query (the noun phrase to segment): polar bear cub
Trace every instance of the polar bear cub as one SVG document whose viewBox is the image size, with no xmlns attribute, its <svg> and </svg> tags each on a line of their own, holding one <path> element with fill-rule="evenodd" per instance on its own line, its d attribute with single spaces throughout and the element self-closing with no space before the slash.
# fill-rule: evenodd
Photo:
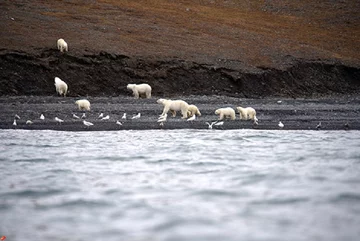
<svg viewBox="0 0 360 241">
<path fill-rule="evenodd" d="M 189 105 L 187 115 L 188 117 L 192 117 L 194 115 L 201 116 L 201 114 L 197 106 L 193 105 Z"/>
<path fill-rule="evenodd" d="M 65 41 L 65 40 L 61 38 L 57 40 L 57 47 L 59 51 L 60 49 L 60 52 L 66 51 L 67 53 L 68 49 L 68 45 Z"/>
<path fill-rule="evenodd" d="M 60 96 L 63 95 L 65 97 L 67 93 L 68 89 L 68 85 L 63 81 L 60 78 L 56 77 L 55 78 L 55 83 L 56 91 Z"/>
<path fill-rule="evenodd" d="M 78 105 L 79 110 L 85 110 L 90 111 L 90 102 L 88 100 L 84 99 L 79 99 L 81 100 L 78 100 L 74 103 Z"/>
<path fill-rule="evenodd" d="M 127 87 L 127 89 L 134 91 L 133 92 L 134 97 L 137 99 L 142 95 L 145 95 L 146 98 L 151 98 L 151 93 L 152 89 L 150 85 L 146 84 L 128 84 Z"/>
<path fill-rule="evenodd" d="M 162 99 L 163 98 L 157 100 L 158 105 L 159 104 L 162 104 L 164 107 L 163 111 L 161 115 L 162 116 L 163 116 L 168 113 L 169 109 L 173 114 L 174 117 L 176 115 L 176 111 L 181 111 L 182 115 L 182 119 L 186 119 L 189 107 L 188 103 L 182 100 L 178 100 Z"/>
<path fill-rule="evenodd" d="M 253 121 L 256 125 L 258 122 L 258 120 L 256 116 L 256 112 L 254 108 L 250 107 L 242 108 L 244 107 L 238 107 L 236 108 L 239 113 L 240 120 L 249 120 L 247 119 L 253 120 Z"/>
<path fill-rule="evenodd" d="M 227 108 L 220 108 L 215 111 L 215 114 L 218 115 L 219 115 L 219 120 L 223 120 L 225 118 L 230 118 L 231 120 L 235 120 L 236 118 L 235 114 L 235 110 L 234 109 L 230 107 L 225 107 Z"/>
</svg>

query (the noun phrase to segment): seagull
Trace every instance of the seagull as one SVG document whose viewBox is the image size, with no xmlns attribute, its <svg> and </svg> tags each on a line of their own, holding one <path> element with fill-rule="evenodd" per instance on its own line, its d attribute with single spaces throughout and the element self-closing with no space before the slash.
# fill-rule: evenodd
<svg viewBox="0 0 360 241">
<path fill-rule="evenodd" d="M 160 126 L 164 126 L 164 122 L 168 121 L 167 120 L 167 114 L 164 115 L 159 117 L 157 122 L 160 122 Z"/>
<path fill-rule="evenodd" d="M 15 117 L 15 119 L 20 119 L 20 116 L 16 114 Z"/>
<path fill-rule="evenodd" d="M 221 122 L 217 122 L 213 125 L 218 126 L 222 126 L 224 123 L 224 121 L 219 121 Z"/>
<path fill-rule="evenodd" d="M 43 114 L 41 114 L 40 118 L 41 120 L 45 120 L 45 118 Z"/>
<path fill-rule="evenodd" d="M 126 113 L 124 113 L 122 117 L 122 119 L 126 119 Z"/>
<path fill-rule="evenodd" d="M 14 119 L 13 124 L 13 126 L 16 126 L 17 125 L 16 120 L 17 119 Z"/>
<path fill-rule="evenodd" d="M 187 119 L 187 121 L 194 121 L 196 119 L 196 115 L 194 114 L 193 116 Z"/>
<path fill-rule="evenodd" d="M 81 118 L 75 114 L 73 114 L 72 117 L 76 119 L 77 119 Z"/>
<path fill-rule="evenodd" d="M 93 126 L 94 124 L 90 122 L 83 120 L 83 123 L 84 125 L 90 127 L 88 126 Z"/>
<path fill-rule="evenodd" d="M 316 127 L 316 129 L 321 129 L 322 126 L 320 121 L 319 123 Z"/>
<path fill-rule="evenodd" d="M 26 123 L 27 125 L 31 124 L 30 125 L 34 123 L 30 120 L 27 120 Z"/>
<path fill-rule="evenodd" d="M 100 120 L 109 120 L 110 118 L 110 116 L 108 115 L 104 117 Z"/>
<path fill-rule="evenodd" d="M 138 114 L 132 117 L 132 119 L 139 119 L 141 117 L 141 113 L 138 113 Z"/>
<path fill-rule="evenodd" d="M 281 128 L 285 127 L 284 126 L 284 124 L 280 121 L 279 120 L 278 126 Z"/>
<path fill-rule="evenodd" d="M 278 100 L 277 103 L 280 104 L 283 102 L 280 100 Z"/>
<path fill-rule="evenodd" d="M 116 124 L 121 126 L 123 124 L 121 122 L 117 120 L 116 123 Z"/>
<path fill-rule="evenodd" d="M 257 120 L 256 116 L 254 116 L 254 120 L 253 124 L 256 125 L 258 125 L 258 118 Z"/>
<path fill-rule="evenodd" d="M 218 123 L 215 121 L 216 122 L 211 122 L 211 125 L 209 122 L 205 122 L 208 126 L 209 129 L 212 129 L 214 124 Z"/>
<path fill-rule="evenodd" d="M 55 121 L 60 123 L 60 124 L 65 121 L 57 117 L 53 118 L 55 119 Z"/>
<path fill-rule="evenodd" d="M 87 118 L 86 117 L 86 114 L 84 112 L 81 117 L 83 119 Z"/>
<path fill-rule="evenodd" d="M 163 114 L 165 115 L 160 115 L 158 119 L 159 120 L 158 123 L 161 119 L 162 120 L 166 119 L 165 120 L 167 119 L 167 114 Z"/>
<path fill-rule="evenodd" d="M 98 118 L 100 119 L 104 117 L 103 113 L 100 113 L 99 117 Z"/>
</svg>

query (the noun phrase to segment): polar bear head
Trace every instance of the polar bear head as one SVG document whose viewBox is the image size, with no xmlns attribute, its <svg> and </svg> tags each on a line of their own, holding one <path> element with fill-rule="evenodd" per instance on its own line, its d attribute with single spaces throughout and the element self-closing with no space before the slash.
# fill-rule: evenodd
<svg viewBox="0 0 360 241">
<path fill-rule="evenodd" d="M 127 89 L 131 90 L 135 90 L 134 89 L 136 85 L 137 84 L 128 84 L 127 87 Z"/>
</svg>

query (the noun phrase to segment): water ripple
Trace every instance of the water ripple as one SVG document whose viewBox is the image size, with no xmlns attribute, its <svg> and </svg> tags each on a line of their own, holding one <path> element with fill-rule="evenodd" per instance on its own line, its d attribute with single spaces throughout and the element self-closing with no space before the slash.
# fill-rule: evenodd
<svg viewBox="0 0 360 241">
<path fill-rule="evenodd" d="M 31 239 L 42 240 L 120 240 L 173 240 L 275 240 L 279 241 L 294 240 L 357 240 L 359 236 L 360 214 L 360 136 L 358 131 L 317 131 L 201 130 L 74 132 L 40 131 L 0 130 L 0 167 L 2 171 L 0 195 L 0 233 L 16 241 Z M 77 229 L 69 237 L 67 232 Z"/>
</svg>

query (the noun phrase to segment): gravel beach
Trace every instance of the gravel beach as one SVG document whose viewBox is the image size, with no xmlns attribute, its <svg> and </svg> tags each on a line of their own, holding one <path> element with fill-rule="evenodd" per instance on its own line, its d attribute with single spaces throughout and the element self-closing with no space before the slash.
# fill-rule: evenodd
<svg viewBox="0 0 360 241">
<path fill-rule="evenodd" d="M 85 120 L 92 122 L 94 126 L 86 127 L 80 119 L 73 118 L 73 114 L 81 117 L 84 111 L 79 111 L 74 101 L 81 98 L 68 97 L 45 96 L 11 96 L 7 97 L 0 97 L 0 108 L 2 113 L 0 117 L 0 129 L 54 130 L 65 131 L 96 131 L 119 130 L 178 129 L 208 129 L 206 122 L 212 122 L 217 120 L 218 116 L 214 113 L 217 108 L 226 107 L 235 107 L 240 106 L 245 107 L 250 106 L 256 109 L 259 122 L 257 126 L 250 121 L 240 120 L 237 112 L 235 121 L 225 120 L 224 125 L 212 128 L 221 130 L 232 129 L 273 129 L 296 130 L 360 130 L 360 97 L 354 96 L 326 98 L 322 99 L 283 99 L 279 98 L 251 99 L 238 98 L 223 96 L 184 96 L 177 98 L 198 106 L 202 115 L 192 122 L 182 119 L 179 112 L 176 117 L 169 116 L 163 127 L 156 121 L 162 112 L 162 106 L 156 103 L 157 98 L 163 98 L 155 95 L 150 99 L 135 99 L 129 96 L 107 97 L 86 97 L 91 103 L 91 111 L 85 113 Z M 111 116 L 109 120 L 102 120 L 98 118 L 100 113 Z M 132 116 L 141 113 L 141 119 L 131 119 Z M 55 121 L 55 116 L 65 121 L 61 124 Z M 282 129 L 278 127 L 279 120 L 285 125 Z M 127 120 L 120 119 L 127 112 Z M 45 115 L 45 120 L 39 120 L 41 114 Z M 26 120 L 31 120 L 33 124 L 26 124 Z M 17 126 L 12 125 L 15 118 Z M 16 119 L 14 115 L 18 115 L 21 119 Z M 321 128 L 316 127 L 321 121 Z M 120 121 L 122 125 L 116 124 L 116 121 Z"/>
</svg>

